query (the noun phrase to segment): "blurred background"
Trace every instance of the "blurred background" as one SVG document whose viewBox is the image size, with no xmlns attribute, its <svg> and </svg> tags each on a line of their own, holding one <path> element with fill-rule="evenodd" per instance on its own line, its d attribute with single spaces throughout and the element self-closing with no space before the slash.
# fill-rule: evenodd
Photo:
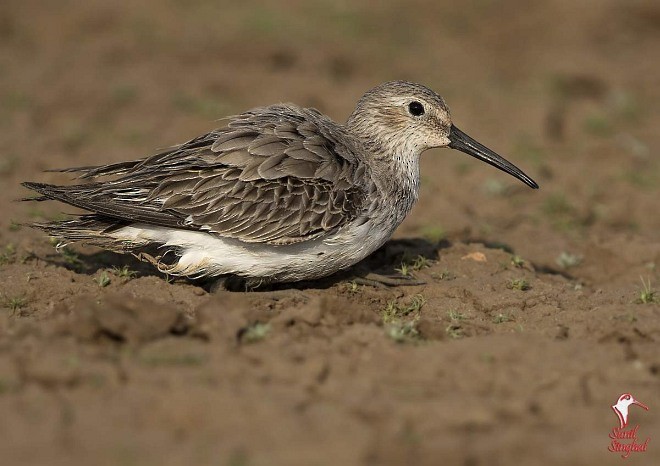
<svg viewBox="0 0 660 466">
<path fill-rule="evenodd" d="M 30 438 L 63 451 L 80 451 L 76 440 L 84 436 L 88 455 L 100 464 L 198 464 L 218 449 L 217 439 L 250 440 L 250 448 L 222 456 L 231 465 L 264 464 L 277 446 L 280 464 L 294 464 L 295 451 L 282 447 L 295 442 L 313 459 L 322 440 L 334 440 L 329 452 L 382 464 L 416 458 L 429 464 L 449 450 L 466 465 L 497 464 L 496 458 L 538 460 L 535 448 L 562 464 L 602 464 L 612 414 L 608 404 L 634 379 L 651 411 L 658 409 L 658 308 L 652 291 L 660 282 L 660 195 L 660 2 L 649 0 L 419 0 L 368 2 L 337 0 L 288 0 L 277 2 L 188 0 L 3 0 L 0 5 L 0 265 L 2 271 L 0 335 L 1 349 L 0 368 L 0 410 L 13 416 L 0 435 L 27 458 L 32 452 Z M 77 349 L 76 358 L 40 366 L 34 384 L 21 378 L 23 363 L 48 325 L 20 333 L 11 326 L 56 315 L 60 305 L 71 306 L 66 315 L 89 309 L 70 304 L 82 294 L 98 298 L 123 281 L 113 275 L 107 290 L 83 273 L 79 256 L 66 256 L 54 267 L 52 245 L 38 232 L 19 224 L 62 217 L 63 205 L 13 202 L 29 194 L 20 181 L 69 182 L 69 176 L 44 170 L 141 158 L 222 125 L 220 118 L 258 106 L 287 101 L 317 108 L 339 122 L 345 121 L 360 96 L 373 86 L 395 78 L 421 82 L 445 97 L 457 126 L 520 167 L 542 186 L 536 192 L 501 172 L 452 149 L 433 150 L 423 154 L 421 199 L 395 236 L 441 244 L 436 284 L 425 289 L 427 318 L 435 318 L 440 340 L 426 346 L 395 346 L 372 321 L 366 320 L 364 333 L 343 337 L 351 328 L 341 319 L 311 352 L 313 338 L 282 329 L 281 338 L 241 352 L 221 338 L 200 349 L 203 359 L 131 359 L 130 352 Z M 188 312 L 208 298 L 202 289 L 142 276 L 121 288 L 171 302 Z M 61 381 L 59 377 L 94 360 L 97 351 L 101 361 L 121 361 L 115 384 Z M 522 302 L 502 280 L 500 274 L 527 273 L 534 297 L 508 322 L 502 313 Z M 404 291 L 368 291 L 353 295 L 359 310 L 379 311 Z M 588 436 L 575 434 L 561 419 L 567 398 L 582 428 L 593 428 Z M 488 274 L 462 258 L 476 246 L 492 257 Z M 448 314 L 449 305 L 476 316 L 473 326 L 447 336 L 461 314 Z M 214 371 L 189 380 L 187 371 L 206 370 L 205 361 L 215 361 Z M 443 281 L 445 269 L 468 271 L 453 282 Z M 460 411 L 444 392 L 470 398 Z M 123 427 L 101 435 L 99 418 Z M 608 362 L 613 353 L 628 372 L 620 373 Z M 512 409 L 497 405 L 492 391 L 512 402 Z M 309 355 L 339 359 L 324 366 Z M 313 293 L 345 294 L 338 286 Z M 469 301 L 483 291 L 482 309 Z M 638 304 L 648 282 L 647 307 Z M 505 339 L 489 340 L 491 333 L 506 332 Z M 172 456 L 166 451 L 175 443 L 183 446 Z M 256 462 L 250 462 L 252 448 L 261 452 Z M 70 354 L 47 348 L 43 355 Z M 271 314 L 287 306 L 270 304 Z M 150 411 L 136 422 L 134 412 Z M 228 417 L 213 415 L 211 404 Z M 450 411 L 454 421 L 438 420 Z"/>
</svg>

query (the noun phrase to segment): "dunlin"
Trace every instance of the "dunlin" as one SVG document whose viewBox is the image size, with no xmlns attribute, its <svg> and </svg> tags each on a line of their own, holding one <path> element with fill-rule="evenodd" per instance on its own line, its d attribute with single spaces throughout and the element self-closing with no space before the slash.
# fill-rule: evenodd
<svg viewBox="0 0 660 466">
<path fill-rule="evenodd" d="M 443 98 L 423 85 L 395 80 L 377 86 L 364 95 L 345 124 L 339 124 L 314 109 L 285 104 L 257 108 L 230 118 L 227 126 L 210 132 L 172 149 L 143 159 L 100 166 L 65 169 L 60 171 L 80 173 L 81 184 L 62 186 L 30 182 L 23 185 L 41 194 L 36 200 L 55 199 L 91 212 L 75 219 L 34 225 L 65 243 L 78 241 L 114 251 L 133 254 L 152 263 L 167 274 L 194 277 L 240 276 L 250 284 L 299 281 L 321 278 L 353 265 L 383 245 L 410 211 L 419 194 L 419 162 L 421 153 L 432 147 L 456 148 L 512 175 L 534 189 L 539 186 L 521 170 L 455 127 Z"/>
</svg>

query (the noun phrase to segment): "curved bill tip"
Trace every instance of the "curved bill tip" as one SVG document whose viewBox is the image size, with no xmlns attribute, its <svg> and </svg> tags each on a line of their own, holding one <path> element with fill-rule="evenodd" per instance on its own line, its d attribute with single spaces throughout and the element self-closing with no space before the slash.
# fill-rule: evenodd
<svg viewBox="0 0 660 466">
<path fill-rule="evenodd" d="M 513 176 L 534 189 L 538 189 L 539 185 L 521 170 L 517 167 L 490 149 L 475 140 L 457 128 L 456 126 L 452 125 L 450 131 L 449 138 L 450 142 L 449 147 L 461 151 L 493 166 Z"/>
</svg>

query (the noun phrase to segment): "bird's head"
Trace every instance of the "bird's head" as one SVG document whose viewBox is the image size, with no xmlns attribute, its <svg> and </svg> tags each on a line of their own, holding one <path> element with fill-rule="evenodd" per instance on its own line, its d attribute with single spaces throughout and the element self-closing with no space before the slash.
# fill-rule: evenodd
<svg viewBox="0 0 660 466">
<path fill-rule="evenodd" d="M 537 184 L 521 170 L 488 148 L 479 143 L 453 125 L 449 109 L 441 96 L 423 85 L 404 81 L 392 81 L 380 85 L 370 90 L 359 100 L 355 110 L 347 122 L 347 127 L 366 140 L 370 141 L 384 153 L 407 154 L 417 157 L 425 150 L 437 147 L 450 147 L 468 154 L 514 176 L 532 188 L 538 188 Z"/>
</svg>

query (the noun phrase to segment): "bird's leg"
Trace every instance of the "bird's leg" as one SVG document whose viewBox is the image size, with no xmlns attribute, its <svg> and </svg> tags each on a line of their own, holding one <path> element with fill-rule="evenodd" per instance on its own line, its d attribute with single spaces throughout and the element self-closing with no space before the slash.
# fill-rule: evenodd
<svg viewBox="0 0 660 466">
<path fill-rule="evenodd" d="M 258 289 L 264 285 L 263 280 L 248 279 L 234 275 L 228 275 L 220 277 L 209 285 L 208 289 L 211 294 L 221 293 L 225 291 L 243 293 L 250 298 L 259 299 L 268 299 L 278 301 L 285 298 L 298 297 L 305 300 L 309 297 L 303 292 L 296 289 L 288 289 L 259 291 Z"/>
<path fill-rule="evenodd" d="M 214 294 L 220 293 L 224 291 L 229 291 L 226 282 L 228 277 L 221 277 L 213 281 L 209 282 L 204 285 L 204 288 L 207 288 L 209 293 Z"/>
<path fill-rule="evenodd" d="M 301 290 L 295 289 L 286 289 L 263 291 L 256 291 L 245 294 L 253 299 L 263 299 L 267 300 L 278 301 L 289 298 L 290 299 L 298 298 L 304 302 L 308 300 L 309 296 Z"/>
<path fill-rule="evenodd" d="M 208 289 L 211 294 L 213 294 L 225 291 L 238 292 L 245 292 L 250 290 L 246 281 L 240 277 L 233 275 L 225 275 L 219 277 L 214 281 L 210 282 Z"/>
<path fill-rule="evenodd" d="M 365 275 L 356 277 L 353 281 L 358 284 L 378 287 L 393 286 L 415 286 L 424 285 L 425 282 L 411 277 L 399 276 L 391 276 L 378 274 L 373 272 L 370 272 Z"/>
</svg>

